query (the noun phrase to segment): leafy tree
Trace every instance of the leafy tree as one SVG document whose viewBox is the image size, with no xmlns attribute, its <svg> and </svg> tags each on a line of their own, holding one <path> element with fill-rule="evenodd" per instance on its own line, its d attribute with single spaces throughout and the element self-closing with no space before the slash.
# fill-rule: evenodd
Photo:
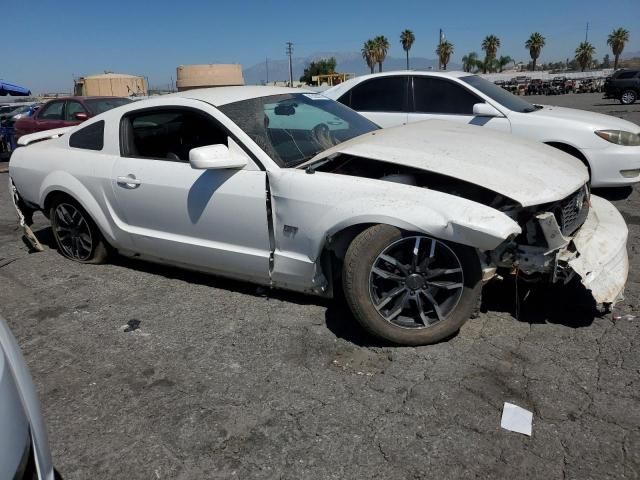
<svg viewBox="0 0 640 480">
<path fill-rule="evenodd" d="M 575 59 L 580 66 L 582 72 L 591 65 L 592 60 L 595 53 L 595 47 L 587 41 L 581 43 L 575 51 Z"/>
<path fill-rule="evenodd" d="M 482 50 L 484 50 L 487 57 L 493 59 L 496 57 L 498 48 L 501 46 L 500 40 L 496 35 L 491 34 L 486 37 L 485 38 L 482 43 Z"/>
<path fill-rule="evenodd" d="M 375 45 L 376 59 L 379 68 L 379 72 L 382 72 L 382 65 L 385 59 L 390 46 L 388 40 L 385 36 L 382 35 L 374 37 L 373 41 Z"/>
<path fill-rule="evenodd" d="M 603 58 L 603 61 L 601 65 L 601 68 L 606 69 L 611 68 L 610 59 L 610 58 L 609 54 L 605 54 Z"/>
<path fill-rule="evenodd" d="M 415 40 L 415 35 L 411 30 L 407 29 L 401 33 L 400 37 L 400 41 L 402 45 L 403 49 L 406 53 L 406 67 L 409 71 L 409 52 Z"/>
<path fill-rule="evenodd" d="M 470 52 L 470 53 L 462 57 L 463 69 L 466 72 L 470 72 L 477 67 L 478 58 L 478 54 L 475 52 Z"/>
<path fill-rule="evenodd" d="M 629 40 L 629 31 L 623 28 L 619 28 L 612 31 L 612 33 L 608 36 L 607 43 L 612 49 L 612 53 L 614 54 L 614 69 L 618 68 L 619 57 L 623 50 L 625 45 Z"/>
<path fill-rule="evenodd" d="M 362 56 L 365 61 L 370 69 L 370 73 L 374 73 L 374 68 L 377 61 L 377 56 L 376 47 L 374 41 L 370 39 L 370 40 L 365 41 L 361 51 Z"/>
<path fill-rule="evenodd" d="M 528 49 L 533 62 L 532 70 L 535 71 L 536 67 L 537 60 L 539 57 L 542 49 L 545 45 L 545 38 L 539 32 L 534 32 L 525 43 L 525 48 Z"/>
<path fill-rule="evenodd" d="M 497 61 L 497 65 L 499 72 L 502 72 L 503 70 L 508 64 L 513 62 L 513 59 L 509 56 L 501 56 Z"/>
<path fill-rule="evenodd" d="M 436 49 L 435 53 L 439 56 L 440 62 L 443 66 L 443 70 L 446 70 L 446 67 L 450 60 L 450 58 L 454 51 L 454 45 L 448 41 L 442 41 Z"/>
<path fill-rule="evenodd" d="M 306 66 L 303 74 L 300 78 L 300 82 L 303 82 L 309 84 L 313 82 L 312 78 L 313 76 L 329 74 L 335 73 L 336 65 L 337 63 L 335 57 L 332 57 L 324 59 L 320 59 L 316 61 L 313 61 Z"/>
</svg>

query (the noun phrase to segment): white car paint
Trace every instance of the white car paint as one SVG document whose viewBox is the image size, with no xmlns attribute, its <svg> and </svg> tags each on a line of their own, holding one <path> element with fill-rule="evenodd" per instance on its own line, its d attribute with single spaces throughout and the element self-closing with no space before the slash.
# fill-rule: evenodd
<svg viewBox="0 0 640 480">
<path fill-rule="evenodd" d="M 445 79 L 476 95 L 480 102 L 484 102 L 497 110 L 497 116 L 486 116 L 469 114 L 417 113 L 409 110 L 405 113 L 358 112 L 385 128 L 412 122 L 435 119 L 488 127 L 545 143 L 560 144 L 567 146 L 585 159 L 590 169 L 592 186 L 599 187 L 632 185 L 640 181 L 640 146 L 622 146 L 607 141 L 594 134 L 598 130 L 619 130 L 640 134 L 640 127 L 631 122 L 611 116 L 581 110 L 542 105 L 540 109 L 527 113 L 516 112 L 461 79 L 473 74 L 462 72 L 440 72 L 396 71 L 356 77 L 323 92 L 325 96 L 337 100 L 354 88 L 364 82 L 383 77 L 404 76 Z M 626 179 L 620 172 L 622 170 L 639 170 L 635 176 Z"/>
<path fill-rule="evenodd" d="M 340 242 L 349 227 L 381 223 L 474 247 L 489 258 L 500 253 L 522 230 L 522 226 L 504 211 L 451 192 L 362 177 L 317 170 L 320 163 L 344 153 L 458 179 L 494 192 L 496 200 L 503 195 L 522 207 L 540 205 L 565 199 L 587 182 L 587 171 L 577 160 L 553 148 L 498 133 L 482 136 L 472 127 L 432 122 L 429 135 L 418 125 L 375 131 L 321 152 L 300 168 L 284 168 L 218 108 L 238 101 L 283 94 L 304 95 L 305 90 L 264 87 L 230 87 L 183 92 L 129 104 L 104 113 L 76 127 L 24 136 L 10 161 L 10 175 L 26 205 L 44 209 L 49 194 L 62 191 L 77 200 L 91 216 L 108 242 L 125 255 L 191 268 L 263 284 L 322 295 L 331 295 L 330 273 L 322 262 L 323 251 L 340 249 Z M 192 108 L 213 118 L 228 129 L 230 165 L 245 165 L 242 169 L 199 170 L 186 163 L 121 156 L 119 128 L 123 114 L 156 106 Z M 598 302 L 611 303 L 619 298 L 627 278 L 626 226 L 619 213 L 605 226 L 598 221 L 599 209 L 609 212 L 606 200 L 597 200 L 589 214 L 591 228 L 583 246 L 585 253 L 594 241 L 609 245 L 608 255 L 588 255 L 565 248 L 539 254 L 541 261 L 531 271 L 546 270 L 560 252 L 569 260 L 578 256 L 593 276 L 606 269 L 611 272 L 603 289 L 609 293 L 596 296 Z M 104 145 L 101 152 L 69 147 L 70 134 L 104 120 Z M 490 273 L 499 265 L 489 260 L 485 267 Z M 592 291 L 599 291 L 598 279 L 593 278 Z"/>
</svg>

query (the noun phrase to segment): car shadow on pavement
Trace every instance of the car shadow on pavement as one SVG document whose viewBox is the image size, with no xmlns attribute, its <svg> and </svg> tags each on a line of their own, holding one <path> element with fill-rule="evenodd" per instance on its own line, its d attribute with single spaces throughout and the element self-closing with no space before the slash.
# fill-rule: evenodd
<svg viewBox="0 0 640 480">
<path fill-rule="evenodd" d="M 567 285 L 552 285 L 532 283 L 528 283 L 521 280 L 507 279 L 491 282 L 484 287 L 480 311 L 484 313 L 492 311 L 508 313 L 517 321 L 533 324 L 539 324 L 550 323 L 563 325 L 572 328 L 581 328 L 590 326 L 599 315 L 591 295 L 576 278 Z"/>
</svg>

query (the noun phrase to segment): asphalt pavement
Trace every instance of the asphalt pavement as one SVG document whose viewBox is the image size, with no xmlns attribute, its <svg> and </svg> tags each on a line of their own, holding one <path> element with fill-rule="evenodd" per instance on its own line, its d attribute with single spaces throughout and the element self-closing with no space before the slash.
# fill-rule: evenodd
<svg viewBox="0 0 640 480">
<path fill-rule="evenodd" d="M 342 304 L 308 296 L 262 289 L 250 284 L 119 258 L 106 265 L 82 265 L 66 260 L 55 251 L 47 219 L 37 214 L 35 229 L 46 251 L 30 254 L 21 239 L 7 189 L 7 173 L 0 174 L 0 308 L 21 345 L 40 394 L 56 465 L 65 479 L 265 479 L 570 478 L 574 479 L 639 478 L 640 466 L 640 320 L 623 315 L 637 315 L 640 295 L 640 189 L 596 191 L 612 200 L 625 216 L 630 228 L 629 254 L 632 268 L 624 300 L 612 314 L 596 317 L 581 289 L 532 289 L 507 282 L 487 286 L 479 317 L 469 321 L 456 336 L 433 346 L 402 348 L 382 345 L 365 335 Z M 541 103 L 572 106 L 618 115 L 640 124 L 640 104 L 624 107 L 597 94 L 533 97 Z M 499 428 L 503 402 L 511 402 L 533 412 L 533 435 L 529 437 Z"/>
</svg>

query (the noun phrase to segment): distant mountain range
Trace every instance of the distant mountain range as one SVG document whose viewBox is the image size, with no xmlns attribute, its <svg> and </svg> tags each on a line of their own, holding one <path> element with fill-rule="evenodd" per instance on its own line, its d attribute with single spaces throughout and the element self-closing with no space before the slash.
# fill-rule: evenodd
<svg viewBox="0 0 640 480">
<path fill-rule="evenodd" d="M 304 58 L 292 58 L 293 80 L 298 80 L 303 73 L 306 66 L 313 61 L 324 58 L 335 57 L 337 62 L 336 71 L 343 73 L 350 73 L 358 75 L 369 73 L 368 67 L 359 52 L 319 52 Z M 289 79 L 288 59 L 278 60 L 270 59 L 268 60 L 244 69 L 243 73 L 246 84 L 263 84 L 267 79 L 267 62 L 268 64 L 268 81 L 284 81 Z M 437 59 L 430 59 L 419 57 L 410 57 L 410 68 L 416 70 L 426 70 L 430 68 L 437 68 Z M 400 70 L 406 68 L 406 57 L 387 57 L 383 64 L 383 70 Z M 460 69 L 461 65 L 452 63 L 448 65 L 448 69 L 455 70 Z"/>
</svg>

